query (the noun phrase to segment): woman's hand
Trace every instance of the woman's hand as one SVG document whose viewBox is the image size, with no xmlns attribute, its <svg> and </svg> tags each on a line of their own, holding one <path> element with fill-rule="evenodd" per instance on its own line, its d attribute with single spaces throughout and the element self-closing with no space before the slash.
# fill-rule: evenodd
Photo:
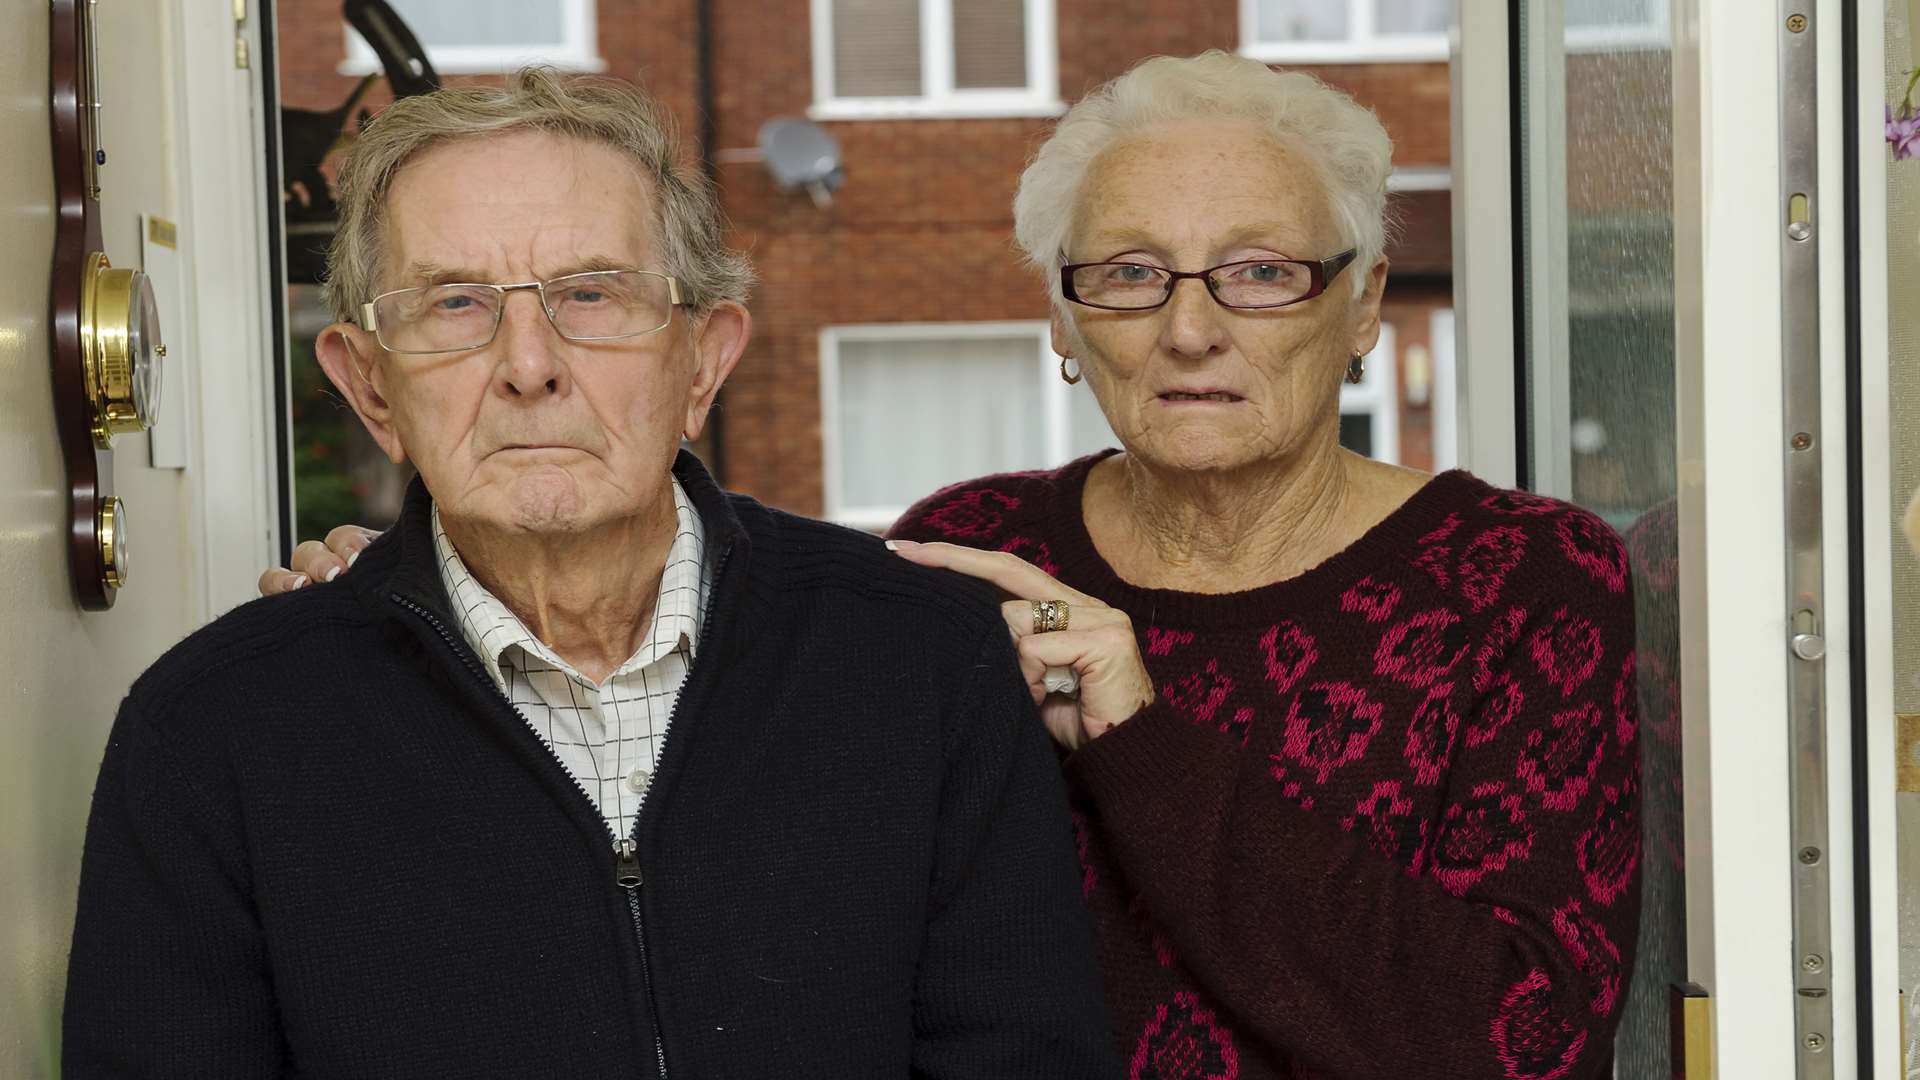
<svg viewBox="0 0 1920 1080">
<path fill-rule="evenodd" d="M 264 572 L 257 583 L 262 596 L 291 592 L 314 581 L 330 581 L 351 567 L 360 552 L 379 536 L 379 532 L 352 525 L 343 525 L 329 532 L 324 543 L 319 541 L 306 541 L 296 546 L 291 557 L 292 568 L 274 567 Z"/>
<path fill-rule="evenodd" d="M 1002 604 L 1002 613 L 1018 651 L 1022 672 L 1051 735 L 1066 748 L 1074 750 L 1125 721 L 1154 700 L 1154 688 L 1144 666 L 1130 618 L 1097 599 L 1065 586 L 1043 571 L 1010 553 L 984 551 L 952 544 L 890 541 L 888 546 L 903 557 L 920 565 L 949 569 L 987 581 L 1014 598 Z M 1066 606 L 1066 628 L 1036 632 L 1036 601 L 1062 601 Z M 1078 694 L 1048 693 L 1048 669 L 1070 669 L 1078 681 Z"/>
</svg>

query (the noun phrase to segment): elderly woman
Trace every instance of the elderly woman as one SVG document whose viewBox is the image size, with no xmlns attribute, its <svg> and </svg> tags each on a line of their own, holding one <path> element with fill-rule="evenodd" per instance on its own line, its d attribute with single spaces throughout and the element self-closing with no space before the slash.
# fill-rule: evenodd
<svg viewBox="0 0 1920 1080">
<path fill-rule="evenodd" d="M 1638 835 L 1632 607 L 1622 544 L 1598 519 L 1557 501 L 1496 489 L 1460 471 L 1432 478 L 1342 450 L 1337 393 L 1378 339 L 1389 140 L 1371 113 L 1307 76 L 1212 52 L 1189 60 L 1151 59 L 1077 104 L 1026 169 L 1015 204 L 1017 241 L 1051 283 L 1054 345 L 1069 383 L 1083 376 L 1123 447 L 1046 473 L 988 477 L 938 492 L 908 512 L 891 533 L 902 557 L 986 578 L 1016 598 L 1004 607 L 1035 697 L 1063 747 L 1114 1027 L 1135 1077 L 1604 1077 L 1636 932 Z M 1046 694 L 1050 666 L 1078 674 L 1078 698 Z"/>
<path fill-rule="evenodd" d="M 1502 1077 L 1561 1080 L 1610 1076 L 1611 1042 L 1635 947 L 1639 845 L 1632 605 L 1622 544 L 1597 518 L 1558 501 L 1495 488 L 1461 471 L 1431 477 L 1350 454 L 1338 444 L 1338 390 L 1378 339 L 1390 141 L 1372 114 L 1310 77 L 1217 52 L 1145 62 L 1073 107 L 1024 173 L 1015 207 L 1017 240 L 1048 280 L 1062 377 L 1093 392 L 1122 447 L 1046 472 L 985 477 L 930 495 L 891 531 L 900 557 L 988 579 L 1011 597 L 1003 609 L 1033 695 L 1063 753 L 1115 1038 L 1134 1078 L 1329 1077 Z M 324 575 L 340 564 L 315 545 L 301 568 Z"/>
</svg>

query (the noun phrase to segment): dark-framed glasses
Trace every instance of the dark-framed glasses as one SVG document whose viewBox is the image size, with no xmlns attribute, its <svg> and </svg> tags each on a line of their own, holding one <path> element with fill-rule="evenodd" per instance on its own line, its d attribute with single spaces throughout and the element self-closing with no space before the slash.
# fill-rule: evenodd
<svg viewBox="0 0 1920 1080">
<path fill-rule="evenodd" d="M 677 280 L 669 275 L 642 270 L 616 270 L 569 274 L 544 281 L 510 284 L 449 283 L 395 290 L 378 295 L 362 305 L 362 327 L 375 334 L 382 348 L 392 353 L 438 353 L 474 350 L 490 344 L 495 339 L 509 292 L 534 291 L 554 329 L 568 341 L 605 341 L 654 333 L 669 324 L 674 308 L 684 304 Z"/>
<path fill-rule="evenodd" d="M 1170 299 L 1175 285 L 1183 279 L 1200 279 L 1216 303 L 1234 309 L 1271 309 L 1299 303 L 1319 295 L 1356 258 L 1356 250 L 1350 249 L 1322 260 L 1264 259 L 1238 261 L 1194 272 L 1176 271 L 1140 262 L 1106 262 L 1067 264 L 1060 269 L 1063 297 L 1081 305 L 1108 310 L 1131 311 L 1157 309 Z"/>
</svg>

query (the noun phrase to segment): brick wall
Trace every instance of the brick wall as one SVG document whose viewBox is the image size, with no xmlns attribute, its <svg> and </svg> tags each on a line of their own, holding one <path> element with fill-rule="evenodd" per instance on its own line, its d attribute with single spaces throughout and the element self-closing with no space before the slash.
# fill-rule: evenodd
<svg viewBox="0 0 1920 1080">
<path fill-rule="evenodd" d="M 762 164 L 736 161 L 717 167 L 735 244 L 752 255 L 763 283 L 753 302 L 755 341 L 722 397 L 728 486 L 807 514 L 823 509 L 818 350 L 820 328 L 836 324 L 1041 319 L 1047 315 L 1042 288 L 1012 246 L 1010 205 L 1019 170 L 1050 125 L 1034 119 L 892 120 L 824 123 L 843 150 L 848 181 L 829 207 L 817 207 L 806 194 L 777 191 Z M 762 123 L 777 116 L 803 115 L 813 100 L 808 0 L 759 0 L 753 3 L 712 3 L 715 151 L 752 148 Z M 1069 101 L 1149 55 L 1178 55 L 1238 45 L 1238 0 L 1057 0 L 1060 92 Z M 640 82 L 668 106 L 690 142 L 700 130 L 694 0 L 597 0 L 599 48 L 609 74 Z M 1332 65 L 1310 69 L 1375 109 L 1394 138 L 1399 165 L 1445 167 L 1448 149 L 1448 71 L 1444 63 Z M 1397 324 L 1401 350 L 1426 343 L 1429 312 L 1450 303 L 1447 198 L 1443 193 L 1409 193 L 1395 203 L 1405 225 L 1392 257 L 1418 277 L 1389 288 L 1388 318 Z M 343 100 L 355 80 L 337 73 L 346 48 L 335 0 L 278 0 L 283 100 L 300 108 L 329 109 Z M 1401 458 L 1416 467 L 1431 460 L 1426 409 L 1402 406 Z M 970 287 L 963 297 L 916 290 L 914 266 L 930 262 L 963 269 Z"/>
</svg>

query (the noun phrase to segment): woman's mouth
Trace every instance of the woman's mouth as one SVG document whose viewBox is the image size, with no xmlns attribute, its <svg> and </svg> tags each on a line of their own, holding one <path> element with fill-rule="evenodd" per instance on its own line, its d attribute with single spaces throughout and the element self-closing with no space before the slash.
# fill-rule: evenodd
<svg viewBox="0 0 1920 1080">
<path fill-rule="evenodd" d="M 1158 395 L 1160 400 L 1170 402 L 1214 402 L 1231 403 L 1243 400 L 1240 396 L 1224 391 L 1167 391 Z"/>
</svg>

